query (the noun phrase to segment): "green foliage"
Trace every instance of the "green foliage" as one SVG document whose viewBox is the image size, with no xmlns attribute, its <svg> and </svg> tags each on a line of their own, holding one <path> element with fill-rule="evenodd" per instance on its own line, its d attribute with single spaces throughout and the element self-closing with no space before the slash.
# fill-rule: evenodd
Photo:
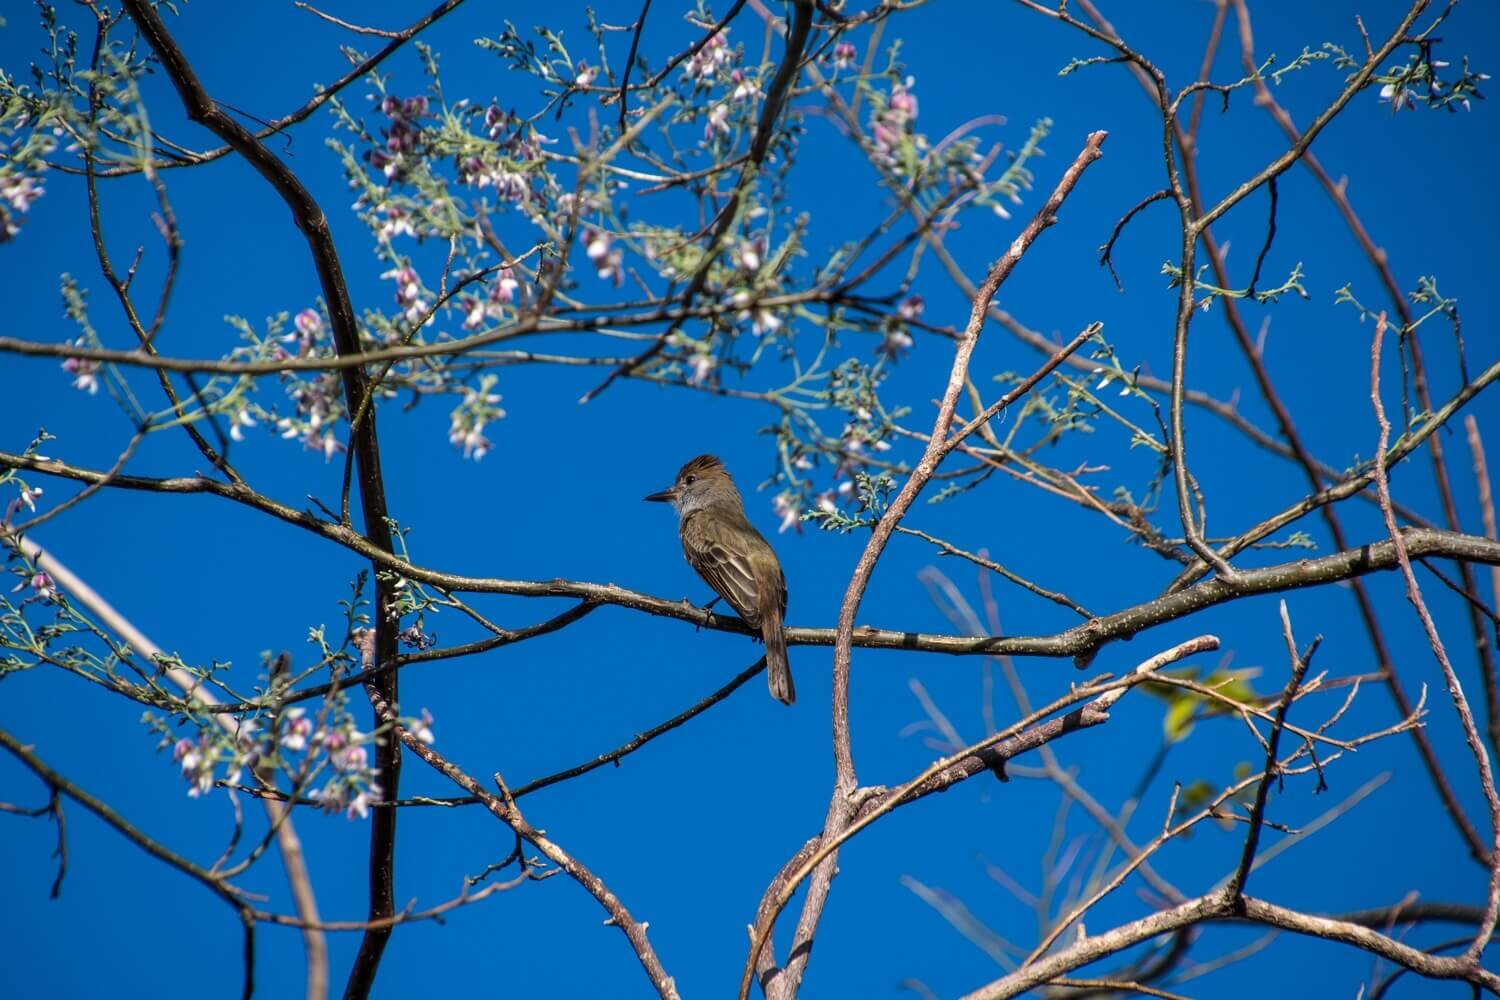
<svg viewBox="0 0 1500 1000">
<path fill-rule="evenodd" d="M 1171 742 L 1180 742 L 1188 737 L 1197 721 L 1234 713 L 1235 709 L 1206 694 L 1167 683 L 1148 681 L 1142 685 L 1142 690 L 1167 703 L 1163 723 L 1164 736 Z M 1237 670 L 1215 669 L 1200 679 L 1201 668 L 1188 667 L 1162 672 L 1167 676 L 1195 682 L 1236 704 L 1254 706 L 1264 699 L 1254 689 L 1251 681 L 1261 673 L 1256 667 Z"/>
</svg>

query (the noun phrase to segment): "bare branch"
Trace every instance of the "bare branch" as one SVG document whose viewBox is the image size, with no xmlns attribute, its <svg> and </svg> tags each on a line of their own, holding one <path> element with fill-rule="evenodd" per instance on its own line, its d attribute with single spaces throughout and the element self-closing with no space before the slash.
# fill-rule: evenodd
<svg viewBox="0 0 1500 1000">
<path fill-rule="evenodd" d="M 1375 460 L 1376 483 L 1388 532 L 1391 536 L 1406 588 L 1407 597 L 1419 617 L 1433 653 L 1442 671 L 1450 697 L 1458 714 L 1469 749 L 1475 760 L 1481 786 L 1488 808 L 1493 840 L 1490 850 L 1490 880 L 1484 923 L 1463 958 L 1477 964 L 1500 916 L 1500 795 L 1497 791 L 1488 752 L 1479 732 L 1461 685 L 1421 594 L 1405 543 L 1398 528 L 1390 504 L 1390 493 L 1384 458 L 1390 431 L 1380 394 L 1380 366 L 1382 342 L 1387 326 L 1386 315 L 1383 311 L 1376 320 L 1371 355 L 1371 398 L 1380 430 Z"/>
</svg>

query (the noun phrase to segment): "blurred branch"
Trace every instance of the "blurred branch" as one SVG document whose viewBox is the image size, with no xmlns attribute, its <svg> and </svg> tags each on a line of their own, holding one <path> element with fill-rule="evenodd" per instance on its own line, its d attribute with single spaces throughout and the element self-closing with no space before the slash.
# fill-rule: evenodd
<svg viewBox="0 0 1500 1000">
<path fill-rule="evenodd" d="M 236 912 L 245 928 L 246 944 L 242 998 L 248 1000 L 254 993 L 253 911 L 245 901 L 243 892 L 228 884 L 224 880 L 144 834 L 105 803 L 76 785 L 48 766 L 26 745 L 4 730 L 0 730 L 0 745 L 44 782 L 53 793 L 61 793 L 77 802 L 146 853 L 181 872 L 201 884 Z"/>
<path fill-rule="evenodd" d="M 10 546 L 52 578 L 66 592 L 151 663 L 188 698 L 212 712 L 219 707 L 216 697 L 169 657 L 102 596 L 31 538 L 10 534 L 6 525 L 0 522 L 0 541 Z M 326 992 L 326 945 L 317 929 L 318 911 L 301 844 L 287 808 L 268 798 L 264 804 L 300 918 L 310 926 L 303 937 L 308 965 L 309 1000 L 317 1000 L 313 987 L 321 981 Z M 232 715 L 221 711 L 211 715 L 217 726 L 232 734 L 240 731 L 241 722 Z M 70 795 L 116 826 L 100 809 L 69 791 Z M 216 884 L 223 885 L 222 876 L 206 873 Z M 247 942 L 254 932 L 247 926 Z"/>
</svg>

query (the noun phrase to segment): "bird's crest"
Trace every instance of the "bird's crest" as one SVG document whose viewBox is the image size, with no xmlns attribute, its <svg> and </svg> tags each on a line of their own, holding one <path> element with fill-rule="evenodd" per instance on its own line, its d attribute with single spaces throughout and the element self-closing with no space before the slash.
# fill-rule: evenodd
<svg viewBox="0 0 1500 1000">
<path fill-rule="evenodd" d="M 706 472 L 717 471 L 727 475 L 727 469 L 719 458 L 710 454 L 705 454 L 694 458 L 687 462 L 678 473 L 677 480 L 682 481 L 689 475 L 700 475 Z"/>
</svg>

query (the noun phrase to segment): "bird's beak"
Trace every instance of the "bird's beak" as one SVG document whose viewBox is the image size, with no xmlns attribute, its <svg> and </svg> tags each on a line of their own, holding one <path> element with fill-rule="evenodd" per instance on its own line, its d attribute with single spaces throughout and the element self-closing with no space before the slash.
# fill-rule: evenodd
<svg viewBox="0 0 1500 1000">
<path fill-rule="evenodd" d="M 672 502 L 676 499 L 677 493 L 675 487 L 645 496 L 643 501 L 660 502 Z"/>
</svg>

